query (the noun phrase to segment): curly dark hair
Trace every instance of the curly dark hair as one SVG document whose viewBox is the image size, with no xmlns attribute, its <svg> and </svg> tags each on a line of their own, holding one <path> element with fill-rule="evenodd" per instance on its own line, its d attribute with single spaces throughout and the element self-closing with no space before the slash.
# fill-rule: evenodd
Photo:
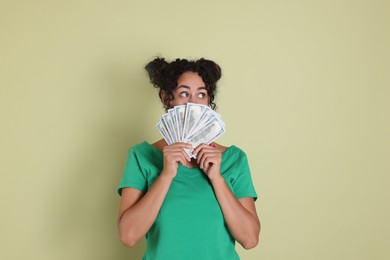
<svg viewBox="0 0 390 260">
<path fill-rule="evenodd" d="M 209 105 L 212 109 L 216 110 L 216 104 L 213 102 L 216 94 L 217 82 L 222 77 L 220 66 L 213 61 L 202 58 L 198 60 L 177 59 L 171 62 L 168 62 L 163 58 L 158 57 L 148 63 L 145 68 L 148 73 L 150 80 L 154 87 L 159 88 L 159 96 L 161 100 L 166 107 L 170 107 L 170 102 L 174 99 L 173 92 L 176 88 L 179 77 L 185 72 L 196 72 L 203 79 L 209 98 Z M 162 94 L 163 90 L 167 94 L 163 101 Z"/>
</svg>

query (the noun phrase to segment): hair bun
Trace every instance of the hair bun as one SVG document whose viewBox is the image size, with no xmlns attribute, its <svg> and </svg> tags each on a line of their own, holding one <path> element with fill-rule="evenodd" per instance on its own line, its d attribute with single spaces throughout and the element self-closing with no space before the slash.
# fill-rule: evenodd
<svg viewBox="0 0 390 260">
<path fill-rule="evenodd" d="M 151 82 L 156 88 L 165 86 L 164 82 L 169 65 L 170 64 L 164 60 L 166 59 L 162 58 L 155 58 L 155 59 L 148 63 L 145 67 L 145 68 L 148 73 Z"/>
<path fill-rule="evenodd" d="M 213 61 L 206 59 L 202 58 L 197 61 L 197 62 L 199 65 L 201 67 L 206 70 L 214 82 L 216 82 L 221 78 L 222 74 L 220 66 Z"/>
</svg>

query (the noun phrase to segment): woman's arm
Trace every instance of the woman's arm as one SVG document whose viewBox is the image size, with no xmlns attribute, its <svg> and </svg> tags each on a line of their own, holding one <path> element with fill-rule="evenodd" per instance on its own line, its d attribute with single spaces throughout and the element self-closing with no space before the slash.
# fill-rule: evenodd
<svg viewBox="0 0 390 260">
<path fill-rule="evenodd" d="M 146 194 L 134 188 L 126 188 L 122 189 L 122 194 L 118 219 L 118 224 L 119 236 L 122 243 L 130 247 L 134 246 L 138 240 L 145 235 L 153 224 L 156 218 L 172 182 L 177 172 L 178 164 L 180 163 L 184 165 L 190 160 L 188 155 L 184 152 L 183 148 L 190 148 L 191 145 L 181 143 L 177 143 L 170 146 L 165 146 L 163 151 L 164 159 L 164 167 L 161 173 Z"/>
<path fill-rule="evenodd" d="M 209 178 L 212 185 L 223 214 L 226 223 L 232 236 L 247 250 L 256 246 L 258 242 L 261 225 L 255 208 L 254 199 L 250 197 L 237 199 L 228 186 L 221 174 L 220 169 L 222 158 L 222 154 L 221 150 L 207 145 L 201 145 L 194 150 L 194 152 L 197 156 L 197 161 L 200 167 Z"/>
<path fill-rule="evenodd" d="M 119 212 L 118 223 L 119 236 L 122 243 L 130 247 L 134 246 L 138 240 L 146 234 L 154 222 L 156 218 L 173 179 L 161 174 L 146 194 L 134 188 L 124 188 L 122 191 L 122 195 Z"/>
<path fill-rule="evenodd" d="M 214 189 L 218 201 L 220 205 L 227 225 L 232 236 L 246 249 L 250 249 L 256 246 L 258 242 L 261 225 L 257 215 L 255 206 L 254 199 L 250 197 L 238 199 L 236 198 L 227 185 L 223 177 L 220 174 L 219 176 L 210 180 Z"/>
</svg>

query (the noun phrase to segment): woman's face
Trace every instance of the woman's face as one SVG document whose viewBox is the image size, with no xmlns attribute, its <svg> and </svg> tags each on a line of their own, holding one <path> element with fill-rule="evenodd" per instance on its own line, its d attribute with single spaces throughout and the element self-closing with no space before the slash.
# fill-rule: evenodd
<svg viewBox="0 0 390 260">
<path fill-rule="evenodd" d="M 174 99 L 171 102 L 171 107 L 179 105 L 184 105 L 187 103 L 194 103 L 208 105 L 209 103 L 209 97 L 203 79 L 195 72 L 184 72 L 178 79 L 177 84 L 177 88 L 173 92 Z"/>
</svg>

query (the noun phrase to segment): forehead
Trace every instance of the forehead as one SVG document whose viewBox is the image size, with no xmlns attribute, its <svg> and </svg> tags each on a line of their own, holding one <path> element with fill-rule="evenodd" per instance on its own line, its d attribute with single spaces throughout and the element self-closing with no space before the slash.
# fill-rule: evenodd
<svg viewBox="0 0 390 260">
<path fill-rule="evenodd" d="M 191 87 L 198 87 L 205 86 L 205 84 L 203 80 L 199 75 L 197 72 L 192 72 L 188 71 L 190 72 L 184 72 L 183 75 L 182 73 L 178 79 L 177 84 L 179 88 L 181 85 L 185 85 Z"/>
</svg>

